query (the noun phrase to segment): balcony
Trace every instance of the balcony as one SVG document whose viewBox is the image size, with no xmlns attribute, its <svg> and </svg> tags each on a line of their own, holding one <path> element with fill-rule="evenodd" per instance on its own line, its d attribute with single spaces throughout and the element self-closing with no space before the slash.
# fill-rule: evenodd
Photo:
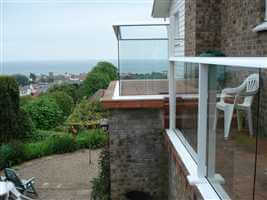
<svg viewBox="0 0 267 200">
<path fill-rule="evenodd" d="M 167 78 L 168 64 L 168 36 L 167 31 L 168 27 L 168 23 L 159 23 L 149 24 L 147 23 L 141 24 L 135 23 L 137 24 L 120 24 L 112 25 L 118 42 L 118 58 L 119 78 L 118 87 L 120 96 L 130 96 L 153 95 L 160 95 L 168 93 L 168 82 Z"/>
<path fill-rule="evenodd" d="M 187 177 L 188 182 L 198 188 L 204 199 L 267 199 L 266 187 L 267 179 L 266 171 L 267 161 L 267 135 L 265 118 L 266 108 L 266 78 L 267 58 L 214 58 L 208 57 L 204 58 L 196 57 L 170 57 L 170 75 L 169 80 L 170 106 L 169 110 L 170 128 L 167 132 L 169 139 L 179 155 L 189 174 Z M 235 102 L 235 95 L 228 94 L 223 97 L 227 104 L 231 104 L 235 103 L 233 115 L 231 116 L 232 122 L 229 132 L 225 131 L 225 117 L 224 112 L 217 110 L 218 103 L 222 97 L 222 90 L 226 88 L 235 88 L 241 85 L 250 75 L 259 75 L 259 87 L 256 94 L 249 94 L 254 97 L 251 105 L 252 115 L 252 129 L 249 125 L 249 115 L 243 110 L 238 109 L 238 106 L 244 102 L 246 97 L 240 94 Z M 177 82 L 180 82 L 175 74 L 180 67 L 191 70 L 185 81 L 194 82 L 197 93 L 188 91 L 187 101 L 195 102 L 192 107 L 184 107 L 187 109 L 178 109 L 179 105 L 184 104 L 178 97 L 180 96 L 176 91 Z M 218 117 L 217 124 L 215 125 L 216 116 Z"/>
</svg>

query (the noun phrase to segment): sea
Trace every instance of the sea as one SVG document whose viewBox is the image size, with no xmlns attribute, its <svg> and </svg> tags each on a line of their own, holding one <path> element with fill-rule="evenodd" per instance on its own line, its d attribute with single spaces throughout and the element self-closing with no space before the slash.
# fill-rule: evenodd
<svg viewBox="0 0 267 200">
<path fill-rule="evenodd" d="M 90 71 L 97 63 L 104 60 L 78 60 L 80 61 L 29 61 L 3 62 L 3 74 L 11 75 L 12 74 L 20 74 L 29 75 L 30 73 L 34 73 L 38 75 L 43 74 L 47 74 L 52 71 L 55 74 L 61 74 L 68 73 L 75 74 L 86 73 Z M 162 72 L 168 70 L 168 60 L 152 59 L 121 59 L 119 63 L 121 73 L 141 73 Z M 106 61 L 111 62 L 114 66 L 118 67 L 118 60 L 111 60 L 105 60 Z"/>
</svg>

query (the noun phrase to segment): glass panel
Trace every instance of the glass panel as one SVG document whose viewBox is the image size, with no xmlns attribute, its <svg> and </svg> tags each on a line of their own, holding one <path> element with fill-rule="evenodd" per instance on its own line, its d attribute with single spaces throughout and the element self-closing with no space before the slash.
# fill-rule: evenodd
<svg viewBox="0 0 267 200">
<path fill-rule="evenodd" d="M 256 127 L 258 103 L 257 105 L 258 94 L 258 90 L 252 87 L 255 82 L 259 82 L 257 78 L 258 69 L 230 67 L 218 67 L 210 65 L 208 75 L 209 82 L 208 91 L 209 95 L 208 100 L 208 156 L 208 178 L 211 183 L 219 194 L 224 199 L 240 200 L 253 199 L 254 172 L 256 147 L 256 140 L 255 133 L 257 132 Z M 250 130 L 249 121 L 250 120 L 249 109 L 251 109 L 252 123 L 254 129 Z M 222 93 L 222 89 L 229 88 L 238 88 L 240 89 L 235 89 L 227 90 L 228 92 Z M 234 97 L 236 92 L 240 92 L 241 96 L 237 98 Z M 253 83 L 248 80 L 255 80 Z"/>
<path fill-rule="evenodd" d="M 260 89 L 260 97 L 259 118 L 259 125 L 258 123 L 259 128 L 257 140 L 258 145 L 257 152 L 257 161 L 256 170 L 255 189 L 255 195 L 254 199 L 257 200 L 263 200 L 267 199 L 267 135 L 266 118 L 267 114 L 266 105 L 267 94 L 266 89 L 267 79 L 266 75 L 267 70 L 263 70 L 261 74 L 262 86 Z"/>
<path fill-rule="evenodd" d="M 176 63 L 176 97 L 177 95 L 176 102 L 176 124 L 178 136 L 184 141 L 188 148 L 188 150 L 194 154 L 194 158 L 197 151 L 197 134 L 198 112 L 198 71 L 198 64 L 192 64 L 188 63 L 186 64 L 180 63 Z"/>
<path fill-rule="evenodd" d="M 166 39 L 168 38 L 167 31 L 167 26 L 165 25 L 144 25 L 136 26 L 130 25 L 126 25 L 124 26 L 120 26 L 121 35 L 121 39 L 127 39 L 125 40 L 132 39 Z"/>
<path fill-rule="evenodd" d="M 169 62 L 168 61 L 168 40 L 124 40 L 119 42 L 120 54 L 119 63 L 120 61 L 120 95 L 151 95 L 168 94 L 168 85 L 167 74 Z"/>
</svg>

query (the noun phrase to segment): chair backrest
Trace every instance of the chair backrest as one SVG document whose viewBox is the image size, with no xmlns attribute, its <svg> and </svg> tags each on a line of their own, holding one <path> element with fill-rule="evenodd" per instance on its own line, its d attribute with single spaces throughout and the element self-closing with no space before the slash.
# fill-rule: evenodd
<svg viewBox="0 0 267 200">
<path fill-rule="evenodd" d="M 244 87 L 240 95 L 245 97 L 244 99 L 244 103 L 250 105 L 252 104 L 253 98 L 254 95 L 257 94 L 259 87 L 259 74 L 251 74 L 251 75 L 247 77 L 247 78 L 240 87 L 242 86 Z"/>
<path fill-rule="evenodd" d="M 14 170 L 9 168 L 5 168 L 4 171 L 5 175 L 7 180 L 12 182 L 15 186 L 16 187 L 18 187 L 22 189 L 25 189 L 23 184 L 21 180 L 19 178 Z"/>
</svg>

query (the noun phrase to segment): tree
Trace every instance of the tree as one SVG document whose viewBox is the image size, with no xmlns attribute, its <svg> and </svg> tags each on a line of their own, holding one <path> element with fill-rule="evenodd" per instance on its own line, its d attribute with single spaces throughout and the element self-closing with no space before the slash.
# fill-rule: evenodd
<svg viewBox="0 0 267 200">
<path fill-rule="evenodd" d="M 0 76 L 0 143 L 5 143 L 15 138 L 23 138 L 28 135 L 32 134 L 33 129 L 33 125 L 28 115 L 25 114 L 23 110 L 20 109 L 19 104 L 19 90 L 18 85 L 14 77 L 6 76 Z"/>
<path fill-rule="evenodd" d="M 34 73 L 30 73 L 30 78 L 32 82 L 35 82 L 37 77 L 36 76 Z"/>
<path fill-rule="evenodd" d="M 24 86 L 29 85 L 30 82 L 29 81 L 28 77 L 24 75 L 20 74 L 16 74 L 14 75 L 13 75 L 19 85 L 20 86 Z"/>
<path fill-rule="evenodd" d="M 96 72 L 102 73 L 108 75 L 109 79 L 112 80 L 117 80 L 118 78 L 118 72 L 116 67 L 112 64 L 108 62 L 102 61 L 103 62 L 98 62 L 96 66 L 93 68 L 91 72 L 93 73 Z"/>
<path fill-rule="evenodd" d="M 117 69 L 113 64 L 106 62 L 100 62 L 91 70 L 93 71 L 89 72 L 86 78 L 83 83 L 82 88 L 82 96 L 87 96 L 87 97 L 91 96 L 97 91 L 100 89 L 106 89 L 111 81 L 119 79 L 118 78 Z"/>
</svg>

